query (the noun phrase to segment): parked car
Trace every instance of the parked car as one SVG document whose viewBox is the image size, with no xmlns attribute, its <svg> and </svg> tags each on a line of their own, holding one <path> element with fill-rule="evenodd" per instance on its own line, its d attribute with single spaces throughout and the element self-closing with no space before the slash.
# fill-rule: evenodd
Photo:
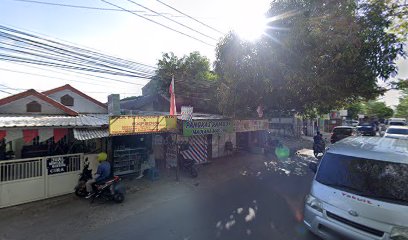
<svg viewBox="0 0 408 240">
<path fill-rule="evenodd" d="M 354 120 L 347 120 L 344 122 L 344 126 L 351 126 L 355 127 L 358 126 L 359 122 L 360 121 Z"/>
<path fill-rule="evenodd" d="M 376 128 L 375 124 L 371 123 L 370 123 L 364 122 L 366 123 L 361 123 L 357 128 L 358 133 L 364 136 L 368 135 L 371 136 L 376 136 Z"/>
<path fill-rule="evenodd" d="M 335 127 L 332 131 L 330 141 L 332 144 L 345 138 L 351 136 L 355 136 L 356 134 L 356 130 L 354 127 L 346 126 L 337 126 L 339 127 Z"/>
<path fill-rule="evenodd" d="M 390 126 L 407 126 L 407 125 L 406 121 L 398 120 L 392 120 L 394 121 L 389 121 L 388 124 Z"/>
<path fill-rule="evenodd" d="M 390 138 L 407 139 L 408 139 L 408 126 L 390 126 L 385 132 L 384 137 Z"/>
<path fill-rule="evenodd" d="M 309 167 L 316 173 L 312 185 L 309 195 L 306 197 L 304 213 L 304 224 L 314 233 L 324 239 L 408 239 L 408 233 L 408 147 L 408 140 L 385 138 L 367 138 L 359 136 L 347 138 L 331 146 L 323 157 L 319 165 L 315 163 L 310 163 Z"/>
</svg>

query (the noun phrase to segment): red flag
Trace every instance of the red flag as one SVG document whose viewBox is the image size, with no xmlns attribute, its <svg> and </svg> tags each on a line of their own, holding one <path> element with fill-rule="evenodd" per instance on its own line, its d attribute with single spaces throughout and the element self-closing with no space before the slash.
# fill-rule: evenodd
<svg viewBox="0 0 408 240">
<path fill-rule="evenodd" d="M 170 98 L 170 115 L 175 115 L 177 114 L 176 105 L 175 95 L 174 86 L 174 77 L 172 77 L 172 80 L 169 88 Z"/>
<path fill-rule="evenodd" d="M 25 143 L 29 143 L 35 138 L 39 135 L 37 129 L 31 130 L 33 129 L 25 129 L 27 130 L 23 130 L 23 139 Z"/>
<path fill-rule="evenodd" d="M 3 130 L 0 130 L 0 141 L 4 139 L 7 135 L 7 131 Z"/>
<path fill-rule="evenodd" d="M 54 141 L 55 143 L 61 140 L 64 136 L 68 134 L 68 129 L 64 128 L 55 128 L 54 131 Z"/>
</svg>

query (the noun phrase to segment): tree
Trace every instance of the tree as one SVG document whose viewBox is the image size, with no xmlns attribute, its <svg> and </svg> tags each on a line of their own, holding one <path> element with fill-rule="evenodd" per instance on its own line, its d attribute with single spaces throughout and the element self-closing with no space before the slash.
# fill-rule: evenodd
<svg viewBox="0 0 408 240">
<path fill-rule="evenodd" d="M 212 72 L 210 68 L 210 64 L 209 60 L 198 52 L 193 52 L 180 58 L 174 55 L 173 52 L 163 54 L 157 65 L 158 69 L 151 81 L 149 91 L 152 92 L 159 92 L 169 97 L 169 87 L 173 76 L 175 81 L 176 100 L 183 98 L 183 102 L 203 110 L 214 112 L 213 106 L 215 105 L 215 87 L 217 80 L 217 75 Z"/>
<path fill-rule="evenodd" d="M 352 118 L 353 119 L 358 119 L 358 115 L 364 113 L 365 108 L 364 104 L 360 101 L 353 103 L 348 106 L 347 108 L 348 116 Z"/>
<path fill-rule="evenodd" d="M 397 105 L 396 112 L 396 117 L 408 118 L 408 89 L 404 91 L 404 95 L 399 100 L 399 104 Z"/>
<path fill-rule="evenodd" d="M 374 101 L 368 101 L 366 105 L 366 114 L 370 116 L 375 116 L 379 118 L 380 119 L 386 119 L 391 117 L 395 114 L 394 113 L 393 109 L 387 106 L 386 105 L 384 102 Z"/>
<path fill-rule="evenodd" d="M 377 79 L 387 80 L 397 72 L 395 58 L 404 54 L 402 41 L 393 33 L 387 31 L 391 24 L 390 19 L 382 15 L 386 8 L 384 4 L 371 4 L 365 1 L 360 4 L 346 0 L 335 1 L 325 0 L 273 0 L 267 15 L 271 20 L 265 37 L 254 43 L 242 41 L 235 33 L 228 34 L 217 46 L 217 59 L 215 63 L 216 73 L 220 76 L 219 107 L 222 112 L 229 115 L 240 114 L 253 115 L 257 106 L 262 105 L 266 111 L 276 110 L 295 111 L 302 113 L 324 112 L 342 107 L 359 99 L 374 99 L 386 90 L 377 85 Z"/>
</svg>

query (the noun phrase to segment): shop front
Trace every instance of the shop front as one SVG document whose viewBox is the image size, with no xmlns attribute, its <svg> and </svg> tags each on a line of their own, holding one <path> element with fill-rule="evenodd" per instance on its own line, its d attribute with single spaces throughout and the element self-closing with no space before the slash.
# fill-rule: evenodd
<svg viewBox="0 0 408 240">
<path fill-rule="evenodd" d="M 187 150 L 180 152 L 186 158 L 192 159 L 196 161 L 196 163 L 205 163 L 212 159 L 227 155 L 226 154 L 225 145 L 226 141 L 235 142 L 235 137 L 233 133 L 233 122 L 229 119 L 194 119 L 191 121 L 182 121 L 182 131 L 183 133 L 180 139 L 187 142 L 189 146 Z"/>
<path fill-rule="evenodd" d="M 177 131 L 177 120 L 175 116 L 116 116 L 110 118 L 109 131 L 112 150 L 111 154 L 113 161 L 113 171 L 115 175 L 123 175 L 130 174 L 141 175 L 145 169 L 156 167 L 160 167 L 165 159 L 165 137 L 171 132 Z M 148 163 L 148 158 L 150 154 L 154 154 L 155 163 Z"/>
<path fill-rule="evenodd" d="M 252 152 L 257 153 L 263 152 L 267 138 L 267 131 L 269 128 L 269 124 L 268 120 L 234 120 L 234 132 L 236 132 L 236 147 L 241 150 L 244 150 Z"/>
</svg>

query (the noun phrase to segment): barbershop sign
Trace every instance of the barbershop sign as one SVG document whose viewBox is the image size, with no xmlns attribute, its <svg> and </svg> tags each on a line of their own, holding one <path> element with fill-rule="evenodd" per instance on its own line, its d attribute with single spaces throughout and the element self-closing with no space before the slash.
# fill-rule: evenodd
<svg viewBox="0 0 408 240">
<path fill-rule="evenodd" d="M 194 121 L 187 122 L 183 122 L 183 135 L 187 137 L 197 135 L 201 135 L 218 134 L 222 133 L 231 132 L 233 131 L 233 124 L 231 120 L 192 120 Z"/>
</svg>

